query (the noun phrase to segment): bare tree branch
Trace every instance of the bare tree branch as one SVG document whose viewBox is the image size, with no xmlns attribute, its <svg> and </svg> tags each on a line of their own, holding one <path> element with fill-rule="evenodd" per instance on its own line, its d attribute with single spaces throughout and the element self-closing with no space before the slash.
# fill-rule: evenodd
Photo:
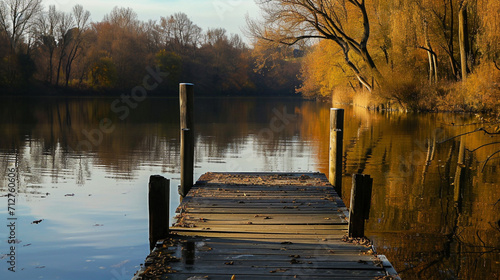
<svg viewBox="0 0 500 280">
<path fill-rule="evenodd" d="M 500 135 L 500 132 L 490 132 L 485 129 L 482 127 L 477 129 L 476 129 L 472 131 L 467 132 L 460 134 L 454 136 L 439 142 L 437 143 L 440 144 L 441 144 L 453 139 L 466 135 L 482 131 L 486 134 L 491 135 Z"/>
<path fill-rule="evenodd" d="M 498 66 L 496 61 L 495 60 L 493 61 L 496 68 L 496 69 L 500 71 L 500 67 Z"/>
<path fill-rule="evenodd" d="M 354 73 L 357 79 L 371 92 L 372 86 L 368 81 L 370 75 L 374 75 L 376 79 L 381 80 L 382 78 L 367 48 L 370 32 L 370 25 L 364 0 L 331 1 L 319 0 L 257 0 L 263 12 L 263 22 L 257 22 L 247 17 L 247 25 L 246 34 L 251 37 L 281 44 L 293 45 L 302 40 L 315 39 L 325 39 L 333 41 L 342 49 L 345 62 Z M 343 26 L 347 24 L 348 14 L 360 20 L 361 37 L 356 30 L 352 35 Z M 367 67 L 367 72 L 351 59 L 356 54 Z"/>
<path fill-rule="evenodd" d="M 497 144 L 500 144 L 500 142 L 494 142 L 490 143 L 484 144 L 476 148 L 471 150 L 467 149 L 468 151 L 473 152 L 474 152 L 486 146 Z"/>
<path fill-rule="evenodd" d="M 486 167 L 486 165 L 491 158 L 495 155 L 499 153 L 500 153 L 500 150 L 499 150 L 495 152 L 489 156 L 488 157 L 485 162 L 484 162 L 482 167 L 481 172 L 483 172 L 485 167 Z"/>
<path fill-rule="evenodd" d="M 35 22 L 37 16 L 42 10 L 41 0 L 7 0 L 0 2 L 0 31 L 5 32 L 11 46 L 12 50 L 16 51 L 26 33 Z"/>
</svg>

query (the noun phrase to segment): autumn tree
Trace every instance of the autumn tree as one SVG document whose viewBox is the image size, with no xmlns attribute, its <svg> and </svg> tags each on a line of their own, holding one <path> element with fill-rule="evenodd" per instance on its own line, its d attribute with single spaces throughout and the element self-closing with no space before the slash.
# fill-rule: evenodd
<svg viewBox="0 0 500 280">
<path fill-rule="evenodd" d="M 313 96 L 317 95 L 326 97 L 344 95 L 357 90 L 356 83 L 356 78 L 343 62 L 340 56 L 331 55 L 341 51 L 336 44 L 328 40 L 323 40 L 314 46 L 306 55 L 302 63 L 300 77 L 303 82 L 297 91 L 305 96 Z"/>
<path fill-rule="evenodd" d="M 56 38 L 56 29 L 60 19 L 60 15 L 56 10 L 55 5 L 50 5 L 48 11 L 40 15 L 37 20 L 36 24 L 36 28 L 37 38 L 40 44 L 39 52 L 41 53 L 39 59 L 48 60 L 48 64 L 45 68 L 46 72 L 44 76 L 45 81 L 51 84 L 53 82 L 54 66 L 53 68 L 54 61 L 54 57 L 57 45 Z"/>
<path fill-rule="evenodd" d="M 253 71 L 253 75 L 257 89 L 267 89 L 276 94 L 285 94 L 294 93 L 295 89 L 299 87 L 298 73 L 302 63 L 305 69 L 307 63 L 304 63 L 301 59 L 307 47 L 305 41 L 299 42 L 293 46 L 285 44 L 269 44 L 268 40 L 256 38 L 252 44 L 253 48 L 251 52 L 251 66 Z"/>
<path fill-rule="evenodd" d="M 494 62 L 500 72 L 500 23 L 498 19 L 500 14 L 500 1 L 477 0 L 477 12 L 480 19 L 479 25 L 478 44 L 482 54 L 482 58 L 486 61 Z"/>
<path fill-rule="evenodd" d="M 90 12 L 85 10 L 82 5 L 75 5 L 73 8 L 73 15 L 75 26 L 70 31 L 71 43 L 65 64 L 65 86 L 68 86 L 71 75 L 73 63 L 82 50 L 84 42 L 84 35 L 89 27 Z"/>
<path fill-rule="evenodd" d="M 319 0 L 259 0 L 258 2 L 263 12 L 263 23 L 248 19 L 248 32 L 254 37 L 263 39 L 278 43 L 293 45 L 299 41 L 310 39 L 325 39 L 333 41 L 340 47 L 344 62 L 350 69 L 364 87 L 371 91 L 374 85 L 369 81 L 370 75 L 380 81 L 382 77 L 368 49 L 368 43 L 370 36 L 370 22 L 366 5 L 364 0 L 331 1 Z M 357 63 L 352 59 L 356 56 L 360 57 L 363 64 Z"/>
<path fill-rule="evenodd" d="M 41 0 L 6 0 L 0 2 L 0 31 L 6 34 L 13 51 L 17 51 L 24 38 L 23 38 L 35 22 L 37 16 L 42 10 Z"/>
<path fill-rule="evenodd" d="M 176 91 L 178 88 L 178 84 L 180 83 L 180 79 L 182 71 L 183 65 L 181 56 L 173 52 L 169 52 L 164 49 L 158 52 L 155 57 L 155 61 L 159 69 L 163 72 L 169 75 L 165 78 L 166 82 L 160 88 L 172 91 Z"/>
<path fill-rule="evenodd" d="M 30 32 L 37 16 L 42 11 L 41 0 L 6 0 L 0 2 L 0 31 L 1 35 L 7 42 L 9 46 L 9 50 L 3 60 L 0 74 L 3 78 L 2 83 L 12 86 L 16 86 L 25 85 L 34 73 L 35 69 L 33 61 L 30 56 L 30 43 L 25 44 L 25 38 L 32 39 Z"/>
<path fill-rule="evenodd" d="M 201 79 L 205 87 L 210 87 L 218 93 L 227 93 L 233 91 L 239 92 L 252 86 L 248 78 L 249 70 L 248 51 L 241 38 L 237 35 L 232 34 L 228 35 L 226 30 L 222 28 L 207 29 L 203 37 L 203 42 L 199 50 L 200 56 L 200 60 L 206 76 Z"/>
<path fill-rule="evenodd" d="M 107 56 L 103 55 L 94 62 L 91 67 L 89 76 L 91 85 L 96 89 L 100 90 L 103 89 L 109 89 L 113 88 L 117 86 L 118 76 L 116 68 L 112 58 Z"/>
<path fill-rule="evenodd" d="M 105 15 L 103 21 L 92 24 L 92 29 L 89 35 L 94 41 L 90 50 L 91 54 L 90 59 L 95 62 L 100 60 L 104 57 L 110 57 L 117 73 L 117 85 L 124 88 L 135 86 L 143 78 L 146 66 L 151 65 L 154 59 L 154 53 L 149 53 L 147 44 L 142 43 L 147 41 L 147 36 L 143 31 L 141 23 L 138 19 L 138 15 L 130 8 L 123 8 L 115 7 L 109 14 Z"/>
<path fill-rule="evenodd" d="M 169 50 L 179 53 L 183 53 L 187 51 L 191 51 L 198 47 L 202 36 L 202 29 L 191 21 L 185 13 L 176 13 L 167 17 L 161 17 L 160 24 L 164 47 Z"/>
</svg>

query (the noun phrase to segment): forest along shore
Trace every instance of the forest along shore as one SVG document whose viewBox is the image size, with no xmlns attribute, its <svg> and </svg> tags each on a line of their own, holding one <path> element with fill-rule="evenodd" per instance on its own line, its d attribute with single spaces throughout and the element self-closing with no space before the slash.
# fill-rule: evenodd
<svg viewBox="0 0 500 280">
<path fill-rule="evenodd" d="M 168 96 L 176 93 L 179 82 L 190 82 L 197 85 L 197 94 L 219 96 L 275 95 L 321 97 L 344 103 L 353 103 L 361 106 L 397 109 L 406 112 L 431 111 L 500 112 L 500 26 L 495 23 L 500 11 L 500 3 L 496 1 L 427 1 L 423 4 L 412 1 L 346 1 L 331 5 L 316 5 L 317 0 L 311 2 L 274 0 L 256 2 L 262 11 L 260 18 L 248 18 L 243 34 L 230 34 L 223 28 L 209 28 L 204 30 L 184 13 L 175 11 L 147 21 L 139 20 L 139 16 L 132 8 L 115 7 L 100 20 L 92 19 L 90 12 L 81 5 L 75 5 L 71 10 L 63 11 L 52 5 L 44 6 L 42 0 L 25 1 L 9 0 L 10 5 L 1 5 L 0 12 L 5 18 L 0 27 L 0 95 L 37 95 L 41 93 L 61 95 L 72 91 L 75 95 L 130 93 L 139 86 L 144 86 L 149 96 Z M 166 75 L 155 82 L 145 79 L 152 70 Z"/>
</svg>

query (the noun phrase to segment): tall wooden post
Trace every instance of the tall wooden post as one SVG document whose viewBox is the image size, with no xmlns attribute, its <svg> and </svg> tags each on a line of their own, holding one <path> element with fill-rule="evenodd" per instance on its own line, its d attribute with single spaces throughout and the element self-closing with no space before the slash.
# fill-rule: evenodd
<svg viewBox="0 0 500 280">
<path fill-rule="evenodd" d="M 179 192 L 182 197 L 185 197 L 193 185 L 194 159 L 194 144 L 193 131 L 187 128 L 181 129 L 181 184 Z"/>
<path fill-rule="evenodd" d="M 194 85 L 189 83 L 181 83 L 179 86 L 180 110 L 180 121 L 181 129 L 186 128 L 193 129 L 194 123 Z"/>
<path fill-rule="evenodd" d="M 149 232 L 150 250 L 152 250 L 158 240 L 169 237 L 169 224 L 170 190 L 170 181 L 167 179 L 159 175 L 152 175 L 150 177 L 148 194 L 149 214 Z"/>
<path fill-rule="evenodd" d="M 181 83 L 179 91 L 180 107 L 181 149 L 181 182 L 179 192 L 181 196 L 186 196 L 193 185 L 194 167 L 194 84 Z"/>
<path fill-rule="evenodd" d="M 365 219 L 369 219 L 369 213 L 371 205 L 371 199 L 373 179 L 369 175 L 355 174 L 354 173 L 352 183 L 351 198 L 350 202 L 349 217 L 348 233 L 349 237 L 364 237 L 364 225 Z"/>
<path fill-rule="evenodd" d="M 340 197 L 342 196 L 342 177 L 343 155 L 343 143 L 344 121 L 344 109 L 330 108 L 330 139 L 329 162 L 329 181 L 335 188 Z"/>
</svg>

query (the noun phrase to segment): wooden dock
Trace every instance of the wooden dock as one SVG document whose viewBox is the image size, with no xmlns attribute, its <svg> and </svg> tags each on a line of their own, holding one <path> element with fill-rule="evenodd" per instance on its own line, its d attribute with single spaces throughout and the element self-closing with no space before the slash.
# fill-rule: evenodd
<svg viewBox="0 0 500 280">
<path fill-rule="evenodd" d="M 317 173 L 205 173 L 198 181 L 183 200 L 177 210 L 176 222 L 170 229 L 170 237 L 158 242 L 142 268 L 133 279 L 222 279 L 226 280 L 259 279 L 399 279 L 396 272 L 384 256 L 377 255 L 368 240 L 347 238 L 348 224 L 346 218 L 348 212 L 343 202 L 323 174 Z"/>
</svg>

